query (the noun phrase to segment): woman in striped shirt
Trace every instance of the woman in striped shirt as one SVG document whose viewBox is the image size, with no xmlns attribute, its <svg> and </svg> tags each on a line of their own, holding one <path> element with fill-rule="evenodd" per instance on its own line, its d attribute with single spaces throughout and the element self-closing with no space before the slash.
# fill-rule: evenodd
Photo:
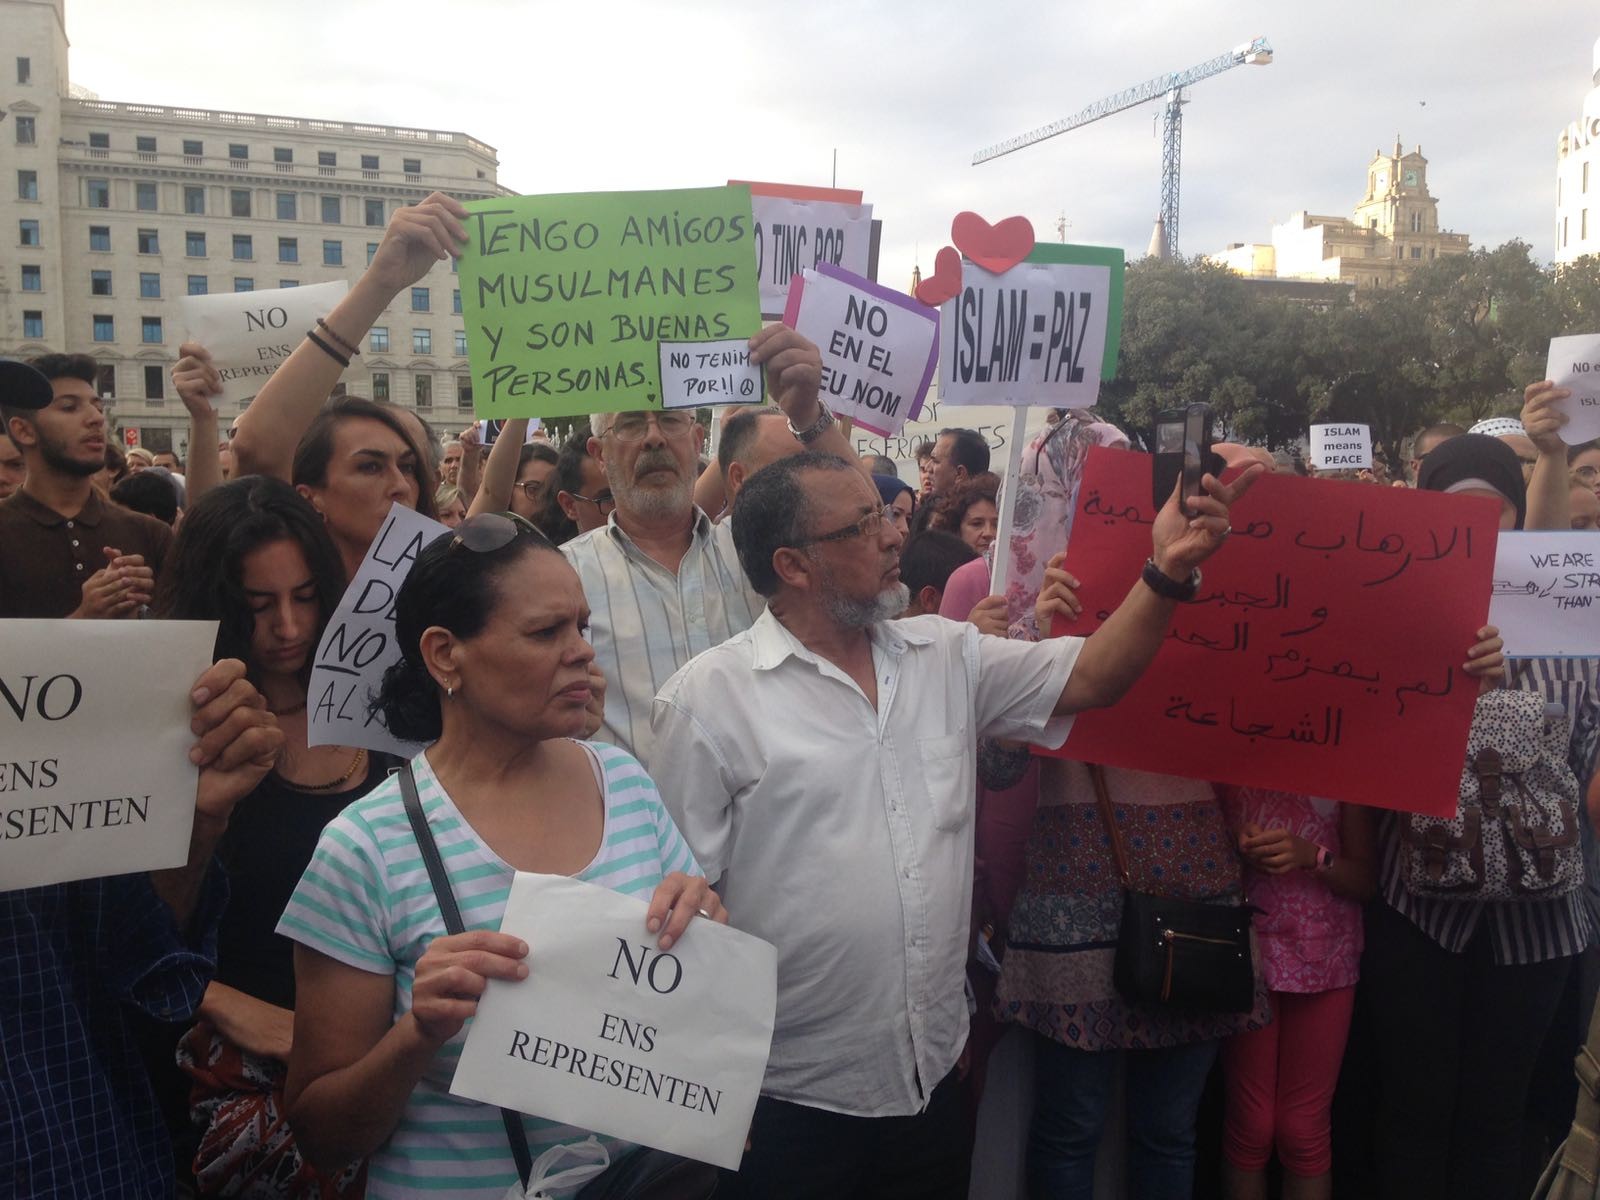
<svg viewBox="0 0 1600 1200">
<path fill-rule="evenodd" d="M 489 979 L 515 981 L 540 968 L 524 943 L 497 931 L 515 871 L 561 874 L 652 899 L 646 924 L 666 951 L 697 912 L 727 919 L 638 760 L 620 749 L 573 739 L 585 728 L 593 651 L 583 638 L 589 611 L 575 571 L 531 525 L 502 513 L 473 517 L 423 550 L 396 601 L 395 632 L 404 657 L 387 675 L 379 701 L 390 730 L 402 738 L 433 743 L 412 760 L 419 796 L 467 930 L 448 936 L 395 778 L 347 810 L 328 827 L 279 927 L 296 945 L 297 1013 L 287 1091 L 291 1120 L 306 1159 L 328 1168 L 370 1154 L 370 1197 L 472 1196 L 499 1199 L 518 1178 L 506 1128 L 495 1108 L 451 1096 L 449 1088 L 468 1022 Z M 531 1154 L 587 1138 L 587 1132 L 549 1121 L 523 1118 Z M 615 1159 L 617 1142 L 601 1139 Z"/>
</svg>

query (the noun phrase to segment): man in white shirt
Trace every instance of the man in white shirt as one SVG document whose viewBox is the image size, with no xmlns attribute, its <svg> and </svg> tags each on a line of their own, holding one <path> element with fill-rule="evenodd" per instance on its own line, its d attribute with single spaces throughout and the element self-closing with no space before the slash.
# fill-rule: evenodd
<svg viewBox="0 0 1600 1200">
<path fill-rule="evenodd" d="M 704 432 L 688 410 L 594 414 L 589 450 L 603 465 L 617 507 L 606 524 L 560 547 L 580 576 L 591 610 L 591 638 L 598 666 L 607 680 L 604 720 L 596 738 L 624 747 L 650 767 L 655 746 L 650 727 L 653 698 L 673 673 L 695 655 L 750 627 L 766 603 L 743 576 L 727 522 L 716 526 L 694 502 L 693 493 Z M 799 442 L 813 449 L 856 459 L 830 411 L 820 402 L 821 358 L 815 345 L 785 325 L 772 325 L 750 339 L 752 361 L 763 364 L 769 388 Z"/>
<path fill-rule="evenodd" d="M 872 484 L 839 458 L 811 453 L 779 460 L 745 482 L 732 516 L 736 552 L 767 608 L 750 629 L 690 662 L 668 682 L 654 705 L 654 737 L 672 749 L 651 767 L 665 802 L 736 924 L 778 948 L 778 1008 L 771 1059 L 735 1192 L 754 1197 L 965 1197 L 970 1153 L 954 1069 L 968 1030 L 964 993 L 972 870 L 976 739 L 986 735 L 1060 746 L 1077 711 L 1116 702 L 1156 655 L 1176 600 L 1194 596 L 1200 564 L 1228 534 L 1228 507 L 1261 468 L 1226 489 L 1210 478 L 1190 520 L 1170 501 L 1154 524 L 1154 556 L 1126 600 L 1094 636 L 1035 643 L 1008 641 L 935 617 L 889 620 L 908 604 L 897 566 L 901 538 Z"/>
</svg>

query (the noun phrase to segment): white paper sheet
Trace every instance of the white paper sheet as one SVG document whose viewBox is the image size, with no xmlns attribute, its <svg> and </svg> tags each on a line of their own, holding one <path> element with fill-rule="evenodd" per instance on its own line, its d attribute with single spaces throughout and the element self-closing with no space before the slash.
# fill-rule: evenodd
<svg viewBox="0 0 1600 1200">
<path fill-rule="evenodd" d="M 446 526 L 395 503 L 324 632 L 316 652 L 308 695 L 308 744 L 313 745 L 344 745 L 411 757 L 423 747 L 393 737 L 372 704 L 387 668 L 401 657 L 394 636 L 393 603 L 420 550 L 440 534 L 449 532 Z"/>
<path fill-rule="evenodd" d="M 996 405 L 1080 408 L 1092 406 L 1097 399 L 1106 340 L 1111 283 L 1109 267 L 1099 265 L 1022 262 L 998 276 L 970 262 L 963 262 L 961 293 L 941 306 L 939 398 L 944 405 Z"/>
<path fill-rule="evenodd" d="M 1600 657 L 1600 535 L 1592 531 L 1560 532 L 1502 532 L 1498 538 L 1488 623 L 1497 626 L 1505 643 L 1505 654 L 1512 657 Z"/>
<path fill-rule="evenodd" d="M 1550 344 L 1545 377 L 1574 394 L 1559 406 L 1570 418 L 1561 431 L 1563 440 L 1570 445 L 1577 445 L 1600 437 L 1600 334 L 1554 337 Z"/>
<path fill-rule="evenodd" d="M 1330 423 L 1311 425 L 1310 430 L 1310 464 L 1319 471 L 1370 469 L 1372 465 L 1370 427 L 1364 424 Z"/>
<path fill-rule="evenodd" d="M 697 917 L 669 953 L 656 952 L 656 937 L 645 930 L 646 901 L 564 877 L 518 873 L 514 879 L 500 931 L 522 938 L 530 946 L 529 976 L 518 982 L 489 981 L 462 1049 L 451 1091 L 456 1094 L 734 1169 L 738 1167 L 769 1055 L 776 1005 L 776 951 L 768 942 Z"/>
<path fill-rule="evenodd" d="M 212 621 L 77 620 L 0 620 L 0 891 L 180 866 L 187 861 L 196 795 L 197 769 L 187 757 L 192 744 L 190 691 L 212 660 L 218 623 Z"/>
<path fill-rule="evenodd" d="M 180 320 L 185 331 L 183 340 L 201 343 L 208 351 L 223 380 L 222 401 L 236 402 L 254 396 L 296 348 L 319 316 L 325 317 L 348 293 L 348 281 L 340 280 L 289 288 L 178 297 Z M 323 339 L 344 354 L 339 344 L 322 332 Z"/>
</svg>

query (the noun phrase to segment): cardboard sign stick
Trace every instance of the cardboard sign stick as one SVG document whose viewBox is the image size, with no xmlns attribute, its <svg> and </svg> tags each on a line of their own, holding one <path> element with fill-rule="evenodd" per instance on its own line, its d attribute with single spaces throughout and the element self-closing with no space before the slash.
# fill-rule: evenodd
<svg viewBox="0 0 1600 1200">
<path fill-rule="evenodd" d="M 1006 470 L 1004 478 L 990 578 L 990 593 L 995 594 L 1004 590 L 1010 558 L 1009 541 L 1014 520 L 1017 491 L 1016 481 L 1019 474 L 1028 418 L 1028 408 L 1019 406 L 1014 410 Z"/>
</svg>

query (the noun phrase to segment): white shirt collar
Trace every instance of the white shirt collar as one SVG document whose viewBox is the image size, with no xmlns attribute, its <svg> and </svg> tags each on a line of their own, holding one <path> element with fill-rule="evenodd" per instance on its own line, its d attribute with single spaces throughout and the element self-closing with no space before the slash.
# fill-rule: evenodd
<svg viewBox="0 0 1600 1200">
<path fill-rule="evenodd" d="M 772 670 L 791 656 L 815 664 L 821 661 L 773 613 L 769 606 L 755 622 L 750 632 L 753 655 L 751 666 L 753 670 Z M 935 641 L 930 635 L 906 628 L 896 621 L 882 621 L 868 627 L 868 635 L 875 648 L 897 657 L 909 646 L 924 646 Z"/>
</svg>

